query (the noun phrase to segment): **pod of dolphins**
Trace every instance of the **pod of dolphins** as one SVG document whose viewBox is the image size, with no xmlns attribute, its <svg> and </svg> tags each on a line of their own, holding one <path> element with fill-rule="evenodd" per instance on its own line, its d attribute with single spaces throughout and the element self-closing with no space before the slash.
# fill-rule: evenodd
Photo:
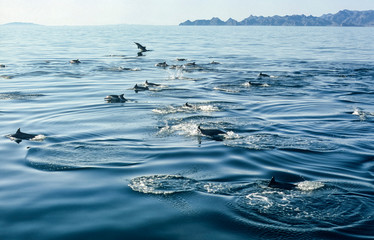
<svg viewBox="0 0 374 240">
<path fill-rule="evenodd" d="M 212 129 L 202 128 L 199 124 L 197 128 L 201 135 L 208 137 L 214 140 L 221 141 L 226 133 L 226 132 L 219 129 Z M 33 134 L 22 132 L 19 127 L 15 133 L 7 136 L 12 139 L 18 143 L 19 143 L 23 140 L 33 140 L 39 134 Z M 276 181 L 274 177 L 268 182 L 268 187 L 288 190 L 295 189 L 296 185 L 289 183 L 285 183 Z M 103 99 L 109 103 L 123 103 L 127 101 L 123 94 L 118 95 L 108 95 Z M 132 88 L 136 92 L 149 90 L 149 87 L 155 87 L 160 86 L 160 84 L 148 82 L 147 79 L 143 85 L 143 87 L 137 84 Z M 138 56 L 143 56 L 143 52 L 152 51 L 147 49 L 146 46 L 141 45 L 140 43 L 134 42 L 139 50 Z M 160 63 L 155 64 L 156 67 L 161 67 L 165 68 L 169 66 L 165 61 Z M 78 59 L 74 59 L 69 61 L 70 64 L 79 64 L 82 62 Z M 270 75 L 261 72 L 257 77 L 262 78 L 270 77 Z M 196 66 L 195 61 L 190 63 L 186 63 L 185 66 Z M 182 106 L 189 108 L 194 107 L 187 102 Z M 183 58 L 177 58 L 177 61 L 187 61 L 187 59 Z M 219 64 L 219 62 L 212 61 L 210 64 Z M 0 68 L 4 68 L 7 67 L 3 64 L 0 64 Z M 248 82 L 249 85 L 256 85 L 257 83 Z M 173 65 L 172 68 L 177 65 Z"/>
<path fill-rule="evenodd" d="M 208 137 L 215 140 L 222 141 L 224 136 L 227 132 L 217 129 L 208 129 L 202 128 L 199 124 L 198 130 L 201 135 Z M 36 134 L 29 134 L 21 132 L 19 128 L 15 133 L 8 136 L 12 138 L 20 140 L 30 140 L 37 136 Z M 125 98 L 124 93 L 119 95 L 109 95 L 104 98 L 105 101 L 109 103 L 123 103 L 129 100 Z M 146 79 L 145 83 L 140 85 L 136 84 L 132 89 L 136 92 L 149 90 L 149 87 L 156 87 L 161 86 L 160 84 L 149 82 Z M 134 42 L 139 50 L 138 56 L 143 56 L 142 52 L 153 51 L 148 49 L 140 43 Z M 156 63 L 155 66 L 165 68 L 169 66 L 166 62 Z M 79 64 L 82 62 L 78 59 L 74 59 L 69 61 L 70 64 Z M 260 78 L 266 77 L 270 77 L 270 75 L 261 72 L 258 76 Z M 192 67 L 196 66 L 196 62 L 185 63 L 184 66 L 192 66 Z M 176 61 L 187 61 L 187 58 L 177 58 Z M 185 103 L 183 107 L 193 108 L 189 103 Z M 255 85 L 260 83 L 247 82 L 250 85 Z M 212 61 L 210 64 L 219 64 L 219 62 Z M 0 64 L 0 68 L 4 68 L 7 67 L 3 64 Z M 176 65 L 172 65 L 171 68 L 178 66 Z"/>
</svg>

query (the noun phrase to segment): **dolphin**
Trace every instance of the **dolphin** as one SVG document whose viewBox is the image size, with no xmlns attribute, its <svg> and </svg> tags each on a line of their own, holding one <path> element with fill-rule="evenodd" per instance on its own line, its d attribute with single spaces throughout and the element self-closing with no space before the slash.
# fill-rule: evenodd
<svg viewBox="0 0 374 240">
<path fill-rule="evenodd" d="M 76 60 L 70 60 L 70 63 L 73 64 L 78 64 L 82 62 L 78 59 L 74 59 Z"/>
<path fill-rule="evenodd" d="M 109 95 L 104 98 L 107 102 L 124 102 L 128 100 L 124 98 L 124 94 L 120 94 L 122 95 Z"/>
<path fill-rule="evenodd" d="M 134 92 L 143 91 L 149 90 L 150 89 L 146 86 L 147 87 L 138 86 L 136 83 L 133 89 L 136 91 Z"/>
<path fill-rule="evenodd" d="M 270 77 L 270 75 L 262 73 L 261 71 L 259 75 L 257 76 L 259 77 Z"/>
<path fill-rule="evenodd" d="M 19 127 L 15 134 L 10 135 L 11 137 L 19 139 L 28 140 L 35 138 L 38 134 L 30 134 L 21 132 L 20 128 Z"/>
<path fill-rule="evenodd" d="M 6 66 L 7 65 L 1 64 L 0 63 L 0 68 L 5 68 Z"/>
<path fill-rule="evenodd" d="M 290 183 L 280 182 L 276 181 L 274 177 L 272 177 L 268 185 L 268 187 L 275 188 L 277 188 L 287 190 L 291 190 L 296 188 L 296 185 Z"/>
<path fill-rule="evenodd" d="M 185 107 L 192 108 L 194 106 L 190 105 L 187 101 L 183 106 Z M 200 129 L 199 127 L 201 126 L 197 127 Z"/>
<path fill-rule="evenodd" d="M 39 135 L 37 134 L 30 134 L 21 132 L 20 128 L 19 127 L 15 134 L 12 134 L 8 136 L 13 140 L 18 143 L 22 142 L 22 140 L 31 140 L 35 138 L 35 137 Z"/>
<path fill-rule="evenodd" d="M 166 62 L 163 62 L 155 64 L 156 67 L 164 67 L 164 68 L 168 66 L 169 66 Z"/>
<path fill-rule="evenodd" d="M 171 69 L 178 69 L 183 67 L 183 65 L 172 65 L 168 68 Z"/>
<path fill-rule="evenodd" d="M 265 84 L 254 82 L 248 81 L 248 85 L 251 86 L 262 86 Z"/>
<path fill-rule="evenodd" d="M 187 63 L 183 65 L 185 66 L 196 66 L 196 63 L 194 62 L 190 62 L 192 63 Z"/>
<path fill-rule="evenodd" d="M 209 137 L 214 138 L 212 139 L 222 140 L 222 135 L 226 134 L 227 133 L 218 129 L 202 129 L 199 124 L 198 129 L 201 133 L 202 134 Z"/>
<path fill-rule="evenodd" d="M 149 82 L 146 80 L 145 82 L 145 86 L 160 86 L 160 84 L 153 83 Z"/>
<path fill-rule="evenodd" d="M 141 52 L 143 52 L 150 51 L 146 49 L 146 46 L 142 46 L 142 45 L 136 42 L 133 42 L 137 45 L 138 49 L 140 49 Z"/>
</svg>

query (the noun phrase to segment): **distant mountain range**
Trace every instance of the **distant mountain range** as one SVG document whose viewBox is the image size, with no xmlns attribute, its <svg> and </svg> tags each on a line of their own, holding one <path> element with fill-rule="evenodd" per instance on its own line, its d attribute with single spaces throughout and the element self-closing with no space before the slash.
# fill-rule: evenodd
<svg viewBox="0 0 374 240">
<path fill-rule="evenodd" d="M 276 15 L 271 17 L 255 16 L 250 16 L 239 22 L 234 19 L 230 18 L 225 22 L 220 19 L 215 17 L 209 20 L 198 20 L 192 21 L 188 20 L 178 25 L 183 26 L 249 26 L 247 25 L 256 26 L 369 26 L 374 27 L 374 10 L 360 11 L 342 10 L 335 14 L 325 14 L 320 17 L 301 15 L 292 15 L 280 16 Z"/>
<path fill-rule="evenodd" d="M 2 25 L 13 26 L 41 26 L 41 25 L 33 23 L 25 22 L 10 22 L 12 23 L 7 23 Z"/>
</svg>

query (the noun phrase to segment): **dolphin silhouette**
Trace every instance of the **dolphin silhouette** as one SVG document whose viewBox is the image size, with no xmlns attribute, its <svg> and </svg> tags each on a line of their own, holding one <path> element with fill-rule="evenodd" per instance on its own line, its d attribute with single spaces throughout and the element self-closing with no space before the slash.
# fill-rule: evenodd
<svg viewBox="0 0 374 240">
<path fill-rule="evenodd" d="M 257 76 L 259 77 L 270 77 L 270 75 L 262 73 L 261 71 L 259 75 Z"/>
<path fill-rule="evenodd" d="M 202 134 L 211 138 L 215 140 L 219 140 L 221 141 L 223 140 L 223 136 L 221 136 L 227 133 L 218 129 L 202 129 L 199 124 L 198 129 L 201 133 Z"/>
<path fill-rule="evenodd" d="M 160 84 L 155 84 L 157 83 L 148 82 L 146 79 L 145 84 L 145 86 L 160 86 Z"/>
<path fill-rule="evenodd" d="M 191 105 L 190 105 L 187 101 L 183 106 L 190 108 L 194 107 Z M 200 125 L 198 128 L 200 131 L 200 127 L 199 129 Z"/>
<path fill-rule="evenodd" d="M 75 60 L 70 60 L 70 63 L 73 64 L 78 64 L 82 62 L 78 59 L 73 59 Z"/>
<path fill-rule="evenodd" d="M 22 142 L 22 140 L 31 140 L 35 138 L 35 137 L 39 135 L 37 134 L 30 134 L 22 132 L 21 131 L 19 127 L 15 134 L 12 134 L 8 136 L 13 140 L 18 143 Z"/>
<path fill-rule="evenodd" d="M 268 187 L 275 188 L 277 188 L 287 190 L 291 190 L 296 188 L 296 185 L 290 183 L 280 182 L 276 181 L 274 177 L 272 177 L 268 185 Z"/>
<path fill-rule="evenodd" d="M 20 128 L 18 128 L 17 132 L 14 134 L 10 135 L 11 137 L 19 139 L 28 140 L 32 139 L 38 135 L 36 134 L 30 134 L 21 132 Z"/>
<path fill-rule="evenodd" d="M 136 42 L 133 42 L 137 45 L 138 49 L 140 49 L 141 52 L 143 52 L 150 51 L 146 49 L 146 46 L 142 46 L 142 45 Z"/>
</svg>

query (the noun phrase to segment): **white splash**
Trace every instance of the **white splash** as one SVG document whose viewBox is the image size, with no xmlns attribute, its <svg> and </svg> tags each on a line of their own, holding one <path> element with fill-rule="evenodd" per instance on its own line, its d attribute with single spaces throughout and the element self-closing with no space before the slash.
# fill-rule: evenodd
<svg viewBox="0 0 374 240">
<path fill-rule="evenodd" d="M 228 131 L 228 133 L 227 131 L 224 137 L 226 138 L 224 139 L 237 139 L 241 138 L 241 136 L 232 131 Z"/>
<path fill-rule="evenodd" d="M 366 118 L 368 114 L 360 109 L 361 108 L 355 107 L 353 112 L 352 115 L 360 116 L 359 117 L 361 121 L 367 120 L 366 119 Z"/>
<path fill-rule="evenodd" d="M 158 135 L 168 135 L 173 134 L 189 136 L 197 136 L 199 135 L 198 126 L 197 124 L 191 123 L 183 123 L 170 126 L 169 126 L 167 122 L 166 125 L 159 130 L 157 134 Z"/>
<path fill-rule="evenodd" d="M 154 109 L 152 111 L 157 114 L 171 114 L 178 113 L 199 111 L 206 112 L 212 112 L 219 111 L 219 108 L 215 106 L 211 105 L 197 105 L 191 104 L 190 103 L 191 107 L 189 107 L 185 105 L 176 107 L 174 106 L 169 106 L 164 108 L 160 108 Z"/>
<path fill-rule="evenodd" d="M 179 67 L 177 67 L 173 69 L 168 70 L 169 75 L 169 79 L 173 80 L 178 79 L 184 79 L 183 68 L 178 66 Z M 172 70 L 176 70 L 174 72 L 170 71 Z"/>
<path fill-rule="evenodd" d="M 261 193 L 251 193 L 246 196 L 246 199 L 248 199 L 248 202 L 246 202 L 250 205 L 261 206 L 265 209 L 266 209 L 270 208 L 274 203 L 265 195 L 267 194 Z"/>
<path fill-rule="evenodd" d="M 197 109 L 201 111 L 210 112 L 217 111 L 219 110 L 218 107 L 211 105 L 199 105 L 201 106 L 196 106 Z"/>
<path fill-rule="evenodd" d="M 324 184 L 321 182 L 308 181 L 305 181 L 298 183 L 296 187 L 299 189 L 303 191 L 311 191 L 324 187 Z"/>
<path fill-rule="evenodd" d="M 199 135 L 198 126 L 197 124 L 191 123 L 184 123 L 180 124 L 174 125 L 171 127 L 172 131 L 179 133 L 180 135 L 195 136 Z"/>
<path fill-rule="evenodd" d="M 33 138 L 29 140 L 33 141 L 42 141 L 47 137 L 44 135 L 40 134 L 36 136 Z"/>
</svg>

